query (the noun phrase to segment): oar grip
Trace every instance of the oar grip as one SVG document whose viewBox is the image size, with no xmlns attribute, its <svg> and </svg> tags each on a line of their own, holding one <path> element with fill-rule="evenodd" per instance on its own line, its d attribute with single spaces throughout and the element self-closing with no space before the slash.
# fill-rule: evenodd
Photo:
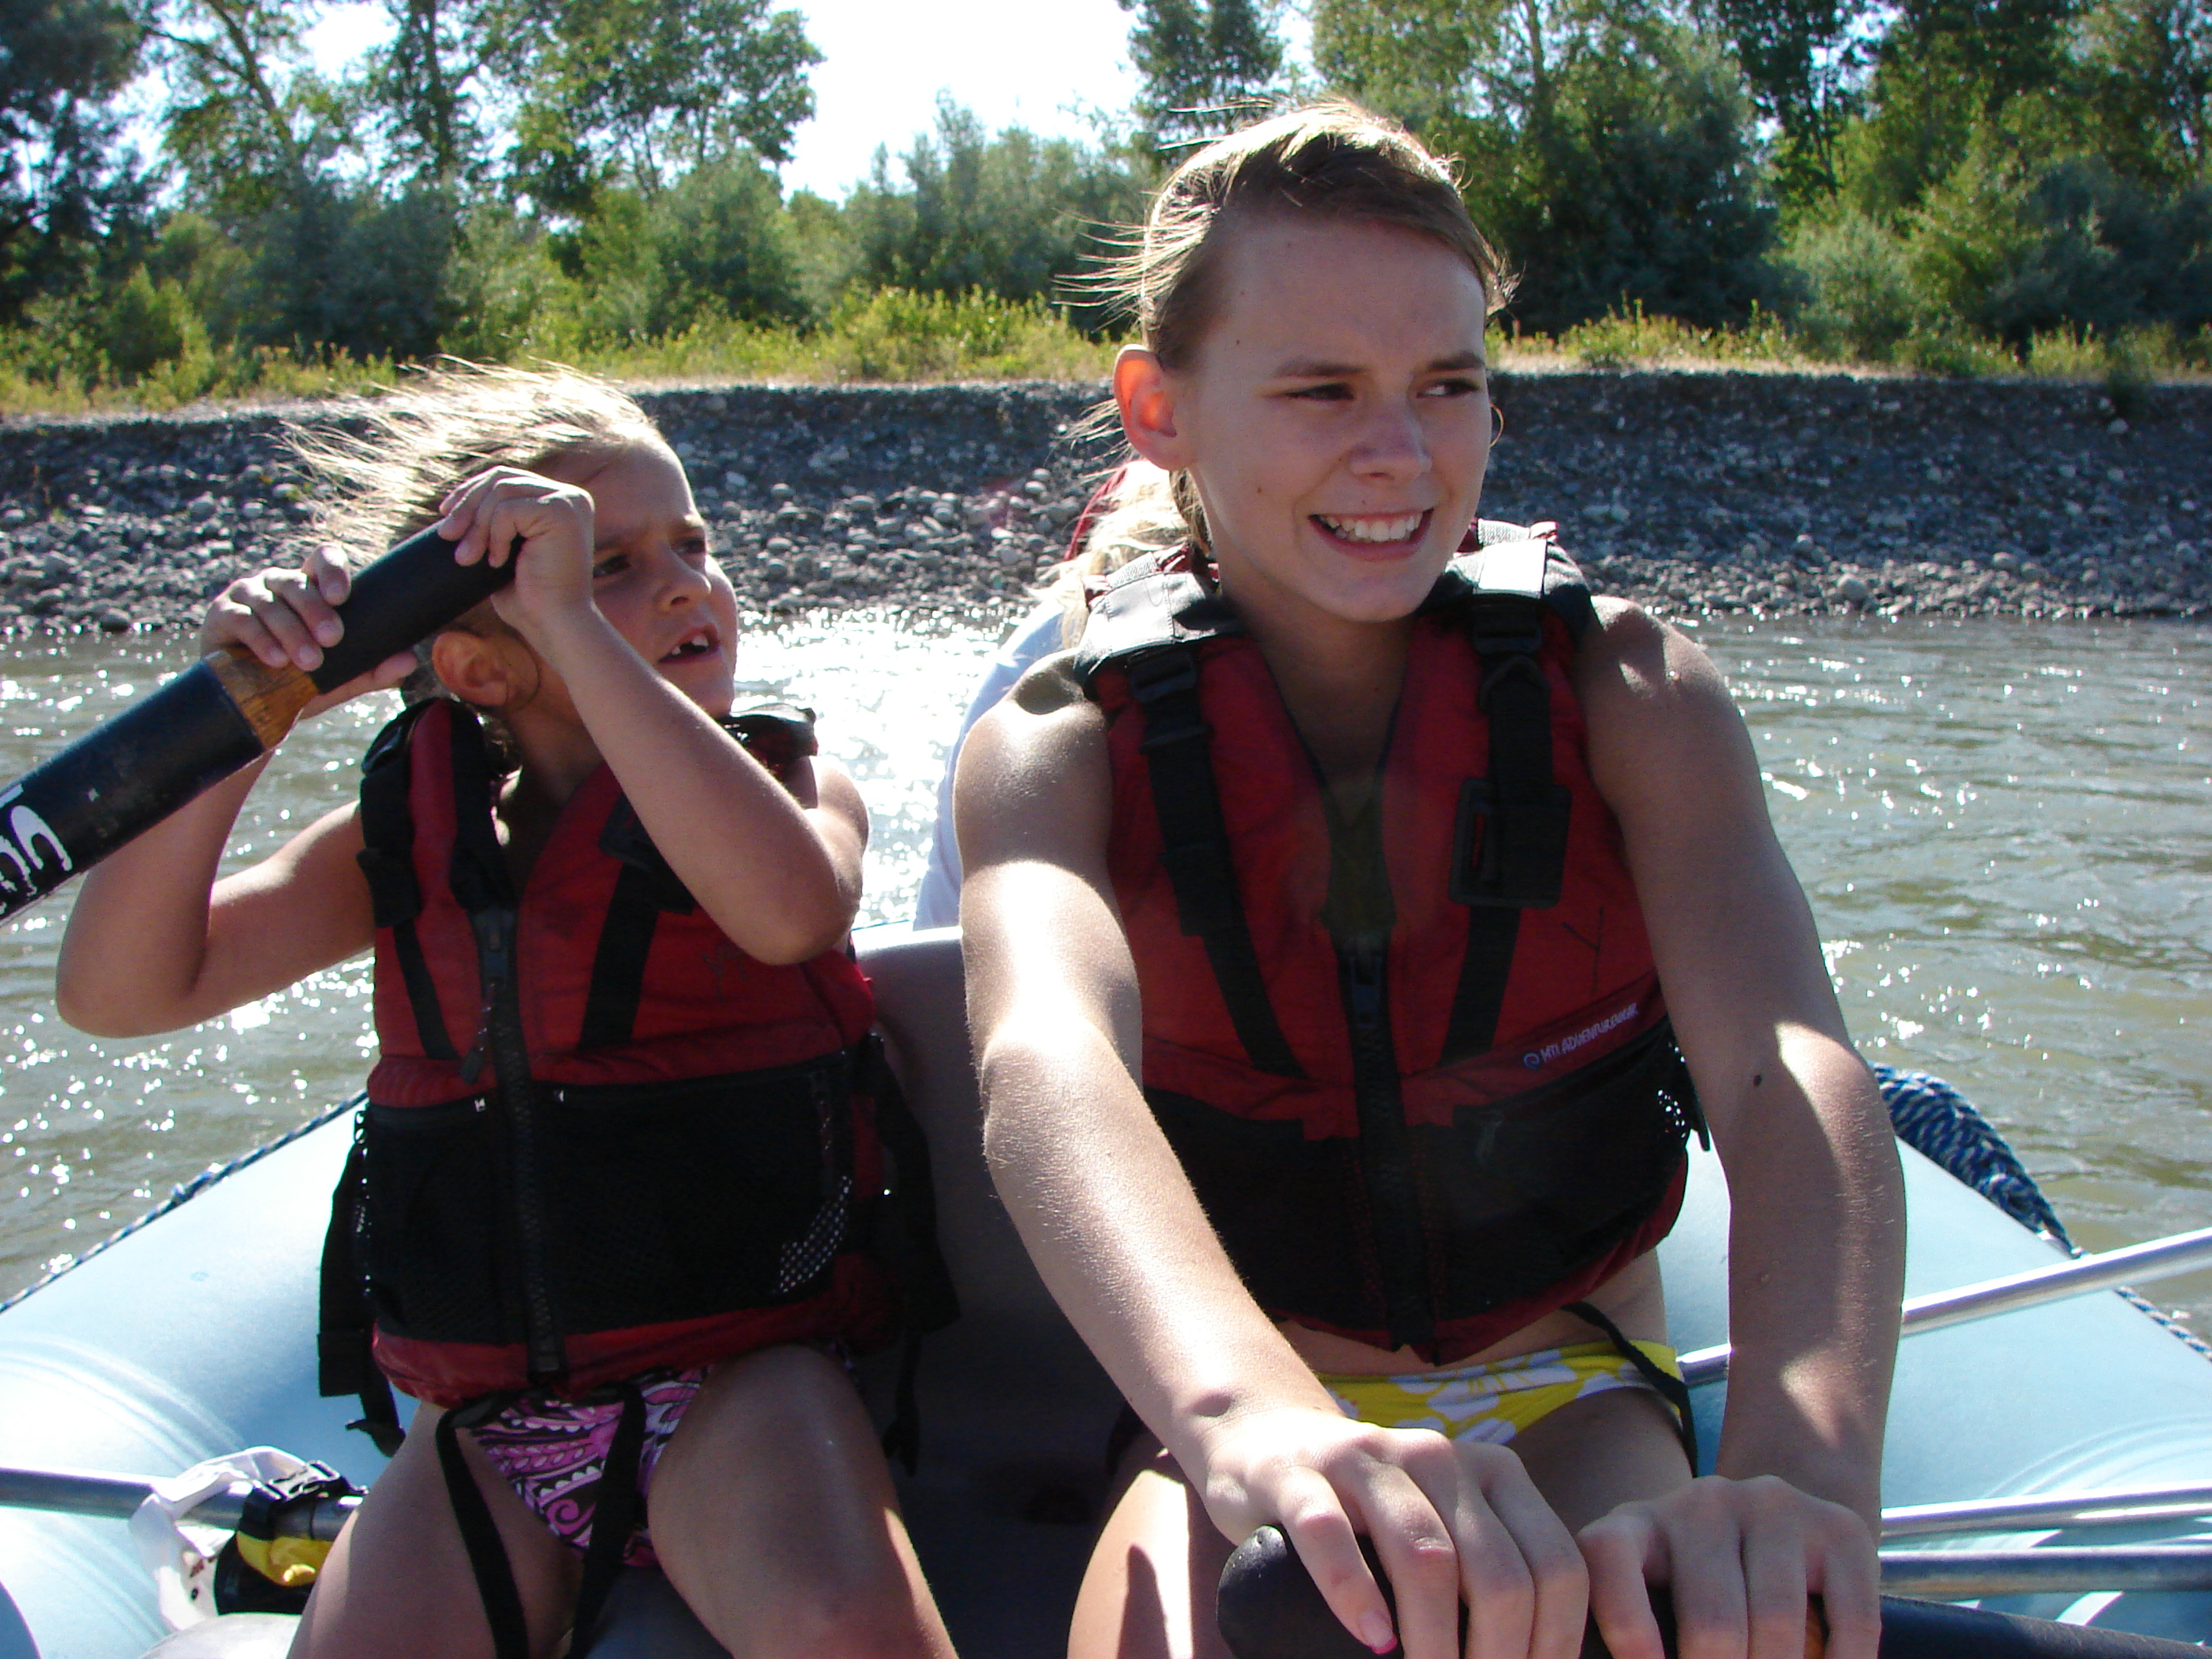
<svg viewBox="0 0 2212 1659">
<path fill-rule="evenodd" d="M 458 618 L 506 585 L 514 576 L 514 557 L 495 568 L 486 558 L 465 566 L 454 562 L 454 543 L 427 529 L 404 541 L 354 575 L 347 600 L 337 609 L 345 629 L 341 641 L 325 652 L 322 663 L 308 675 L 316 691 L 328 691 L 367 672 L 393 653 L 404 650 Z"/>
<path fill-rule="evenodd" d="M 1330 1612 L 1309 1573 L 1279 1528 L 1261 1527 L 1229 1557 L 1218 1589 L 1217 1618 L 1222 1637 L 1235 1659 L 1374 1659 Z M 2063 1625 L 1987 1610 L 1884 1596 L 1880 1659 L 2188 1659 L 2206 1650 L 2193 1645 L 2118 1631 Z M 1672 1597 L 1663 1587 L 1654 1587 L 1650 1595 L 1668 1659 L 1678 1654 Z M 1817 1601 L 1808 1610 L 1807 1659 L 1821 1659 L 1826 1643 Z M 1593 1620 L 1586 1630 L 1581 1659 L 1610 1659 Z M 1371 1546 L 1363 1538 L 1362 1548 L 1389 1598 Z"/>
</svg>

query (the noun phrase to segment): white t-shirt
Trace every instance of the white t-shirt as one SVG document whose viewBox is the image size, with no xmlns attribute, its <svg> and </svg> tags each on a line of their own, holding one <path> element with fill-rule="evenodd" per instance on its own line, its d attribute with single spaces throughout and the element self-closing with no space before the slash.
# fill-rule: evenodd
<svg viewBox="0 0 2212 1659">
<path fill-rule="evenodd" d="M 1000 647 L 982 678 L 948 751 L 939 787 L 938 812 L 929 861 L 918 895 L 913 925 L 920 929 L 957 925 L 963 872 L 951 809 L 957 763 L 966 736 L 980 718 L 998 702 L 1031 665 L 1062 648 L 1063 611 L 1057 602 L 1041 605 L 1018 623 Z"/>
</svg>

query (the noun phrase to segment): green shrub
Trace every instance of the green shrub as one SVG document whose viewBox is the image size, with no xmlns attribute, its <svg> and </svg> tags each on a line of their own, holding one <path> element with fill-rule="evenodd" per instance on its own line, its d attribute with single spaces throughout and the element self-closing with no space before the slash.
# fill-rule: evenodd
<svg viewBox="0 0 2212 1659">
<path fill-rule="evenodd" d="M 1820 356 L 1844 361 L 1887 362 L 1913 326 L 1919 308 L 1903 240 L 1863 214 L 1848 211 L 1830 221 L 1800 225 L 1790 236 L 1781 261 L 1796 291 L 1792 323 L 1807 349 Z"/>
<path fill-rule="evenodd" d="M 126 383 L 142 380 L 156 367 L 208 349 L 208 333 L 180 286 L 173 282 L 154 283 L 144 266 L 136 268 L 123 286 L 107 301 L 98 323 L 98 343 L 109 370 Z"/>
</svg>

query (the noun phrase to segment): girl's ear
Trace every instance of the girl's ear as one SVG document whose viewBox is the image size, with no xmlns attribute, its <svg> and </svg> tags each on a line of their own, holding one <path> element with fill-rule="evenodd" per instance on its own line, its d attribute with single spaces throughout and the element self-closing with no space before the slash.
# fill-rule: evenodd
<svg viewBox="0 0 2212 1659">
<path fill-rule="evenodd" d="M 1177 386 L 1155 352 L 1143 347 L 1124 346 L 1118 354 L 1114 370 L 1114 392 L 1125 432 L 1132 447 L 1145 459 L 1169 472 L 1180 471 L 1189 466 L 1188 440 L 1177 422 Z"/>
<path fill-rule="evenodd" d="M 526 693 L 504 641 L 453 628 L 435 635 L 431 645 L 431 665 L 440 682 L 455 696 L 477 708 L 501 710 L 519 702 Z"/>
</svg>

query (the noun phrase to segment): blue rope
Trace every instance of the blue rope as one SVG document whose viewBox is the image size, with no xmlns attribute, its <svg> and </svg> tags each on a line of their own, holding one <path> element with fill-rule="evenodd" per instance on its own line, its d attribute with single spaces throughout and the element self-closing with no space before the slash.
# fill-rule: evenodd
<svg viewBox="0 0 2212 1659">
<path fill-rule="evenodd" d="M 1996 1128 L 1948 1084 L 1928 1073 L 1876 1065 L 1873 1067 L 1897 1136 L 2026 1227 L 2079 1254 L 2047 1200 Z"/>
<path fill-rule="evenodd" d="M 325 1109 L 279 1137 L 227 1163 L 211 1166 L 172 1188 L 167 1197 L 135 1220 L 96 1243 L 64 1266 L 51 1272 L 0 1302 L 0 1313 L 4 1313 L 31 1295 L 222 1181 L 308 1134 L 339 1115 L 358 1109 L 367 1100 L 363 1092 Z"/>
<path fill-rule="evenodd" d="M 1873 1068 L 1897 1136 L 2031 1231 L 2051 1239 L 2077 1257 L 2086 1253 L 2073 1243 L 2046 1199 L 1999 1132 L 1951 1085 L 1927 1073 L 1876 1065 Z M 2131 1289 L 2120 1287 L 2118 1293 L 2203 1358 L 2212 1361 L 2212 1345 Z"/>
</svg>

